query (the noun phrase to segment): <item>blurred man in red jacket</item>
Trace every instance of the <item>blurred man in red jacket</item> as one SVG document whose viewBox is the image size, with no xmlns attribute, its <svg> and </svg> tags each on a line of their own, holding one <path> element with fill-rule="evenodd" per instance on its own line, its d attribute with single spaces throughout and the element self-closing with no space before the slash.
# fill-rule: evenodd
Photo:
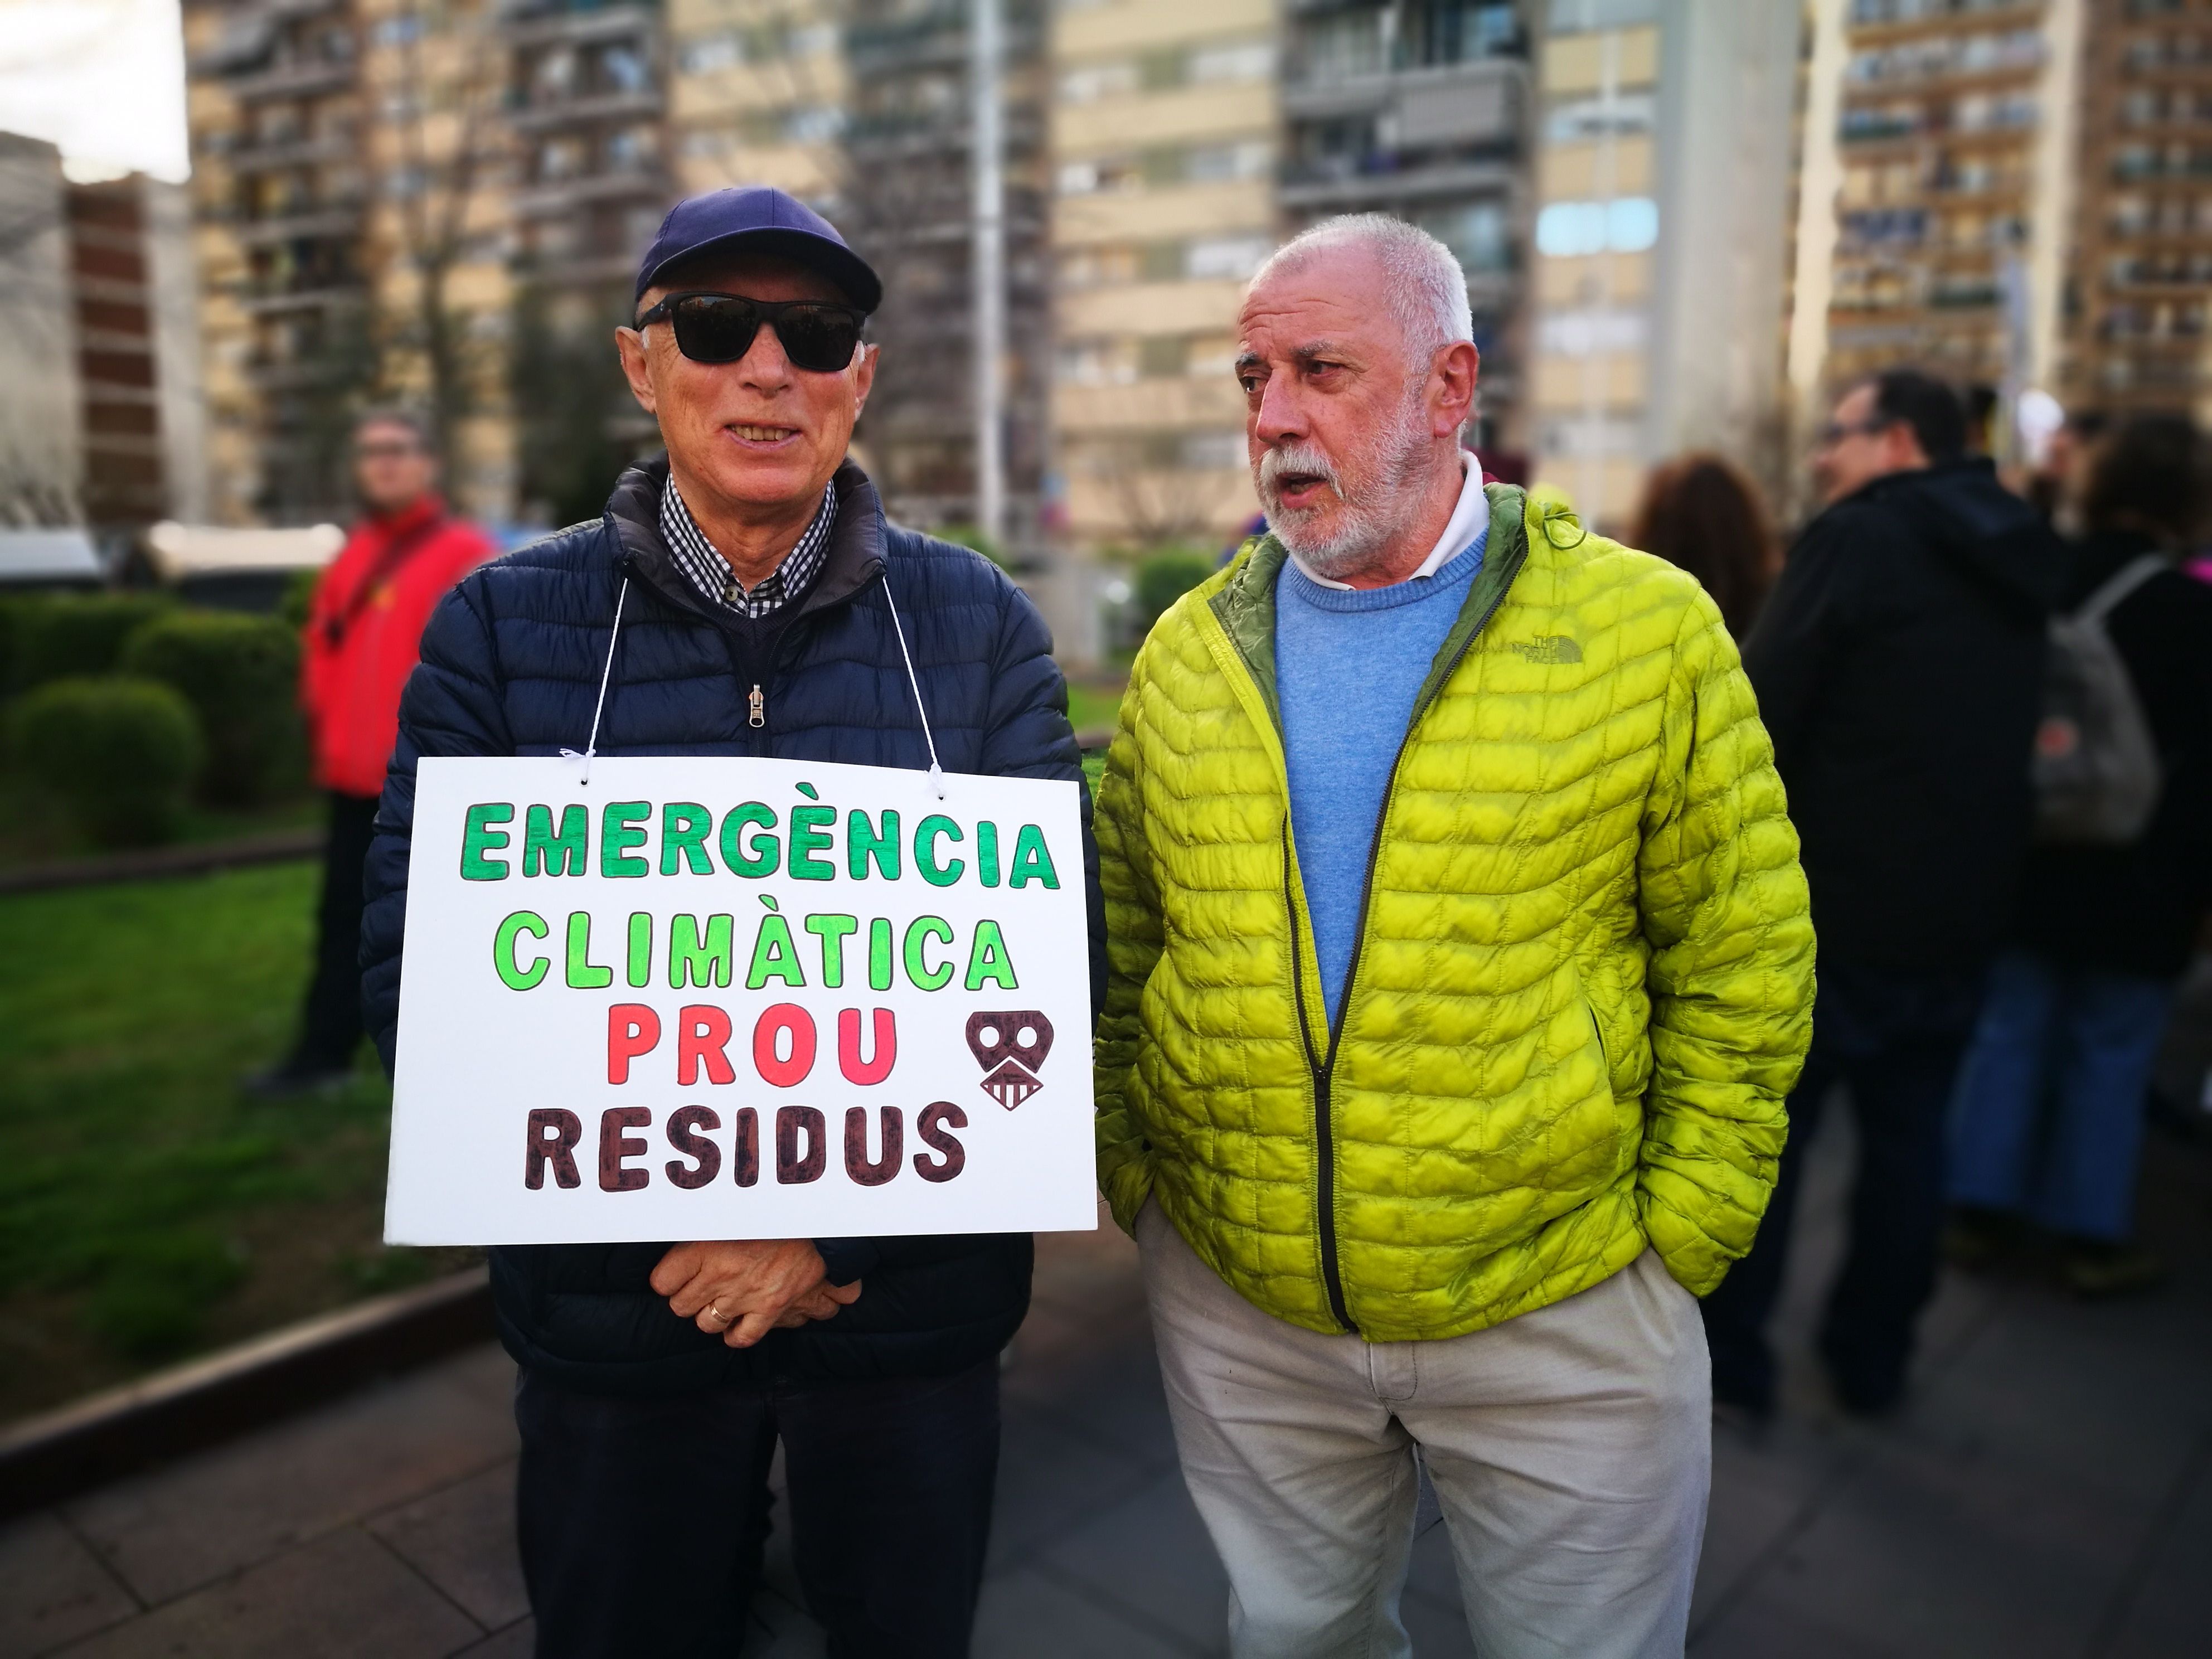
<svg viewBox="0 0 2212 1659">
<path fill-rule="evenodd" d="M 428 432 L 412 416 L 386 411 L 366 416 L 355 428 L 353 448 L 356 489 L 364 511 L 348 543 L 319 581 L 306 627 L 301 690 L 317 783 L 330 793 L 331 818 L 319 909 L 318 955 L 298 1042 L 288 1060 L 249 1082 L 255 1093 L 276 1097 L 316 1091 L 348 1076 L 362 1033 L 357 955 L 362 902 L 362 866 L 395 734 L 400 692 L 417 660 L 420 637 L 433 608 L 458 580 L 495 552 L 481 530 L 449 516 L 435 489 L 438 465 Z"/>
</svg>

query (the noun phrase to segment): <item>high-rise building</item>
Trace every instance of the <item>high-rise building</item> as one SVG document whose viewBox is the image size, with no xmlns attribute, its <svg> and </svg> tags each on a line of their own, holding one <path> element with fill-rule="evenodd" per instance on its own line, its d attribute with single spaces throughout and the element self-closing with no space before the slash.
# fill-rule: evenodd
<svg viewBox="0 0 2212 1659">
<path fill-rule="evenodd" d="M 339 403 L 349 381 L 363 378 L 369 349 L 369 274 L 365 232 L 372 184 L 363 143 L 368 112 L 360 83 L 361 27 L 350 0 L 260 0 L 260 3 L 190 0 L 184 10 L 203 335 L 214 517 L 225 523 L 319 514 L 331 501 Z"/>
<path fill-rule="evenodd" d="M 188 205 L 180 187 L 136 174 L 96 182 L 66 181 L 58 149 L 44 142 L 0 132 L 0 527 L 83 524 L 110 540 L 162 519 L 204 514 L 206 483 Z"/>
<path fill-rule="evenodd" d="M 513 494 L 500 380 L 491 361 L 504 318 L 503 141 L 493 0 L 465 0 L 432 9 L 402 0 L 188 0 L 185 14 L 202 325 L 216 518 L 227 522 L 325 517 L 342 501 L 343 447 L 353 414 L 371 400 L 408 400 L 439 419 L 450 468 L 447 489 L 469 511 L 504 518 Z"/>
<path fill-rule="evenodd" d="M 1528 217 L 1529 40 L 1518 7 L 1495 0 L 1309 0 L 1288 9 L 1283 88 L 1284 151 L 1279 199 L 1286 233 L 1332 214 L 1382 211 L 1422 226 L 1453 250 L 1466 273 L 1481 361 L 1480 413 L 1471 438 L 1486 454 L 1521 450 L 1526 441 L 1519 417 L 1522 249 Z"/>
<path fill-rule="evenodd" d="M 72 252 L 64 205 L 65 188 L 58 149 L 44 141 L 0 131 L 0 381 L 7 394 L 0 398 L 0 529 L 76 524 L 82 520 L 84 469 L 83 431 L 79 418 L 82 398 L 71 296 Z"/>
<path fill-rule="evenodd" d="M 2084 0 L 1817 0 L 1813 55 L 1832 63 L 1838 83 L 1825 98 L 1816 86 L 1807 106 L 1834 111 L 1833 125 L 1808 125 L 1805 167 L 1836 192 L 1833 226 L 1800 239 L 1796 288 L 1804 302 L 1793 329 L 1792 374 L 1801 398 L 1813 403 L 1857 377 L 1906 363 L 1990 392 L 2055 386 L 2062 376 L 2067 290 L 2078 265 L 2074 247 Z"/>
<path fill-rule="evenodd" d="M 198 347 L 191 264 L 189 204 L 181 187 L 133 173 L 122 179 L 69 185 L 66 199 L 85 460 L 83 511 L 88 525 L 118 531 L 143 527 L 163 518 L 198 519 L 205 514 L 206 477 L 201 443 Z"/>
<path fill-rule="evenodd" d="M 1797 8 L 1769 0 L 1553 0 L 1543 15 L 1534 288 L 1537 318 L 1531 349 L 1536 478 L 1564 489 L 1589 521 L 1613 531 L 1625 528 L 1650 465 L 1686 449 L 1716 449 L 1770 472 L 1781 431 L 1785 252 L 1800 28 Z"/>
<path fill-rule="evenodd" d="M 1278 204 L 1279 39 L 1275 0 L 1219 0 L 1201 8 L 1165 0 L 1097 0 L 1058 9 L 1053 46 L 1054 241 L 1056 324 L 1052 409 L 1066 534 L 1080 546 L 1137 548 L 1226 538 L 1256 511 L 1244 457 L 1243 399 L 1233 377 L 1236 319 L 1245 282 L 1280 239 Z"/>
<path fill-rule="evenodd" d="M 886 278 L 884 302 L 870 329 L 884 352 L 859 440 L 892 512 L 924 527 L 978 522 L 981 493 L 976 441 L 975 80 L 971 56 L 974 0 L 847 0 L 842 44 L 848 89 L 845 123 L 838 136 L 836 208 L 840 228 Z M 1034 550 L 1039 540 L 1051 319 L 1048 305 L 1045 7 L 1042 0 L 999 0 L 1004 298 L 1000 435 L 1006 488 L 1004 530 L 1011 551 Z"/>
<path fill-rule="evenodd" d="M 837 142 L 845 128 L 850 89 L 838 19 L 844 9 L 838 0 L 666 0 L 672 51 L 669 105 L 672 162 L 682 194 L 689 195 L 737 184 L 767 184 L 781 188 L 824 211 L 836 204 L 843 172 Z"/>
<path fill-rule="evenodd" d="M 2181 410 L 2212 420 L 2212 196 L 2204 181 L 2212 175 L 2212 4 L 2204 0 L 2086 0 L 2081 18 L 2081 174 L 2072 248 L 2074 305 L 2069 316 L 2065 370 L 2057 390 L 2068 406 L 2118 413 L 2137 409 Z"/>
</svg>

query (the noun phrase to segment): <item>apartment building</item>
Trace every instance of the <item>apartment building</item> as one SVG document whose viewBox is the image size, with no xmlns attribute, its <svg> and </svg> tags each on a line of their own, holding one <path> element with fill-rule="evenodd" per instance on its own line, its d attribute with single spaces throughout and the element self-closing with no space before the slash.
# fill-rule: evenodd
<svg viewBox="0 0 2212 1659">
<path fill-rule="evenodd" d="M 9 390 L 0 400 L 0 530 L 68 525 L 81 522 L 84 473 L 83 431 L 77 415 L 82 401 L 72 306 L 72 252 L 64 206 L 65 187 L 59 149 L 45 141 L 0 131 L 0 380 Z"/>
<path fill-rule="evenodd" d="M 1244 459 L 1243 398 L 1233 379 L 1236 318 L 1245 282 L 1279 240 L 1279 40 L 1275 0 L 1224 0 L 1200 8 L 1166 0 L 1093 0 L 1060 8 L 1053 44 L 1054 258 L 1057 319 L 1052 399 L 1063 529 L 1079 546 L 1143 549 L 1170 542 L 1213 543 L 1231 536 L 1257 511 Z"/>
<path fill-rule="evenodd" d="M 2186 410 L 2212 420 L 2212 318 L 2207 312 L 2212 289 L 2212 0 L 2087 0 L 2082 27 L 2081 182 L 2072 248 L 2074 307 L 2069 318 L 2065 368 L 2058 390 L 2067 406 L 2120 413 L 2136 409 Z"/>
<path fill-rule="evenodd" d="M 1842 19 L 1845 52 L 1835 138 L 1840 184 L 1827 313 L 1824 376 L 1831 386 L 1899 362 L 1925 366 L 1961 385 L 1997 388 L 2051 384 L 2057 374 L 2078 158 L 2075 142 L 2082 0 L 1850 0 Z"/>
<path fill-rule="evenodd" d="M 525 480 L 508 372 L 520 294 L 535 284 L 586 293 L 628 274 L 639 227 L 657 221 L 672 187 L 663 158 L 658 6 L 564 0 L 185 0 L 184 8 L 198 268 L 216 519 L 227 522 L 319 518 L 343 504 L 344 444 L 352 414 L 369 401 L 398 400 L 430 411 L 441 428 L 449 493 L 465 511 L 495 520 L 512 518 Z"/>
<path fill-rule="evenodd" d="M 1422 226 L 1452 249 L 1466 273 L 1482 364 L 1479 416 L 1471 436 L 1479 450 L 1505 463 L 1527 443 L 1519 417 L 1522 338 L 1521 250 L 1528 219 L 1529 34 L 1518 7 L 1495 0 L 1307 0 L 1287 9 L 1281 96 L 1284 149 L 1278 198 L 1285 234 L 1332 214 L 1383 212 Z"/>
<path fill-rule="evenodd" d="M 842 0 L 666 0 L 671 59 L 668 103 L 672 164 L 681 194 L 688 195 L 739 183 L 773 184 L 827 213 L 836 204 L 844 168 L 837 143 L 845 128 L 851 93 L 839 23 Z"/>
<path fill-rule="evenodd" d="M 1651 465 L 1688 449 L 1717 449 L 1771 475 L 1779 468 L 1792 120 L 1800 84 L 1798 10 L 1765 0 L 1555 0 L 1544 15 L 1536 166 L 1531 416 L 1536 479 L 1564 489 L 1590 523 L 1612 532 L 1626 528 Z"/>
<path fill-rule="evenodd" d="M 368 356 L 369 281 L 365 237 L 371 180 L 362 146 L 368 112 L 361 85 L 361 25 L 349 0 L 234 4 L 188 0 L 184 13 L 204 354 L 214 517 L 223 523 L 251 523 L 266 514 L 307 517 L 331 501 L 334 395 Z"/>
<path fill-rule="evenodd" d="M 870 328 L 883 353 L 859 442 L 892 512 L 924 527 L 976 524 L 982 495 L 977 452 L 975 172 L 972 0 L 847 0 L 842 42 L 849 94 L 839 149 L 838 222 L 852 242 L 886 277 L 885 300 Z M 1050 340 L 1046 137 L 1048 6 L 1041 0 L 998 0 L 1003 292 L 999 438 L 1004 478 L 1003 533 L 1008 550 L 1036 549 L 1041 532 Z"/>
<path fill-rule="evenodd" d="M 181 187 L 137 173 L 110 180 L 69 184 L 64 193 L 84 452 L 83 513 L 89 526 L 115 531 L 133 531 L 165 518 L 204 517 L 207 479 L 201 445 L 198 346 L 191 264 L 189 203 Z"/>
</svg>

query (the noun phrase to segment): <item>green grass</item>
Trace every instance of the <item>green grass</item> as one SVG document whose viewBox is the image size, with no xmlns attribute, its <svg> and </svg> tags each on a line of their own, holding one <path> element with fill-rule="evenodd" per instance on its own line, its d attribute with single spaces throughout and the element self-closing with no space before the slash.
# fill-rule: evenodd
<svg viewBox="0 0 2212 1659">
<path fill-rule="evenodd" d="M 0 769 L 0 869 L 94 855 L 108 850 L 90 841 L 56 801 L 19 773 Z M 320 793 L 296 793 L 254 807 L 216 807 L 190 802 L 179 817 L 173 843 L 213 842 L 272 831 L 319 825 L 327 813 L 326 798 Z"/>
<path fill-rule="evenodd" d="M 277 1058 L 293 1035 L 308 961 L 316 869 L 304 861 L 183 880 L 100 886 L 0 898 L 0 1418 L 37 1409 L 201 1349 L 241 1338 L 465 1261 L 464 1252 L 387 1251 L 380 1243 L 389 1091 L 367 1054 L 353 1084 L 331 1097 L 270 1105 L 246 1099 L 238 1078 Z"/>
<path fill-rule="evenodd" d="M 1069 684 L 1070 723 L 1079 733 L 1102 729 L 1110 729 L 1115 724 L 1123 690 L 1123 682 L 1099 683 L 1079 681 Z"/>
</svg>

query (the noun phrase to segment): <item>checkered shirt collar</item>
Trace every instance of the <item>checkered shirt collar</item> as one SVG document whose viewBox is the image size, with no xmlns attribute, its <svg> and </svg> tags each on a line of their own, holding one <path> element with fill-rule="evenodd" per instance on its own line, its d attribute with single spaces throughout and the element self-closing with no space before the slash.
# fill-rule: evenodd
<svg viewBox="0 0 2212 1659">
<path fill-rule="evenodd" d="M 703 598 L 717 607 L 755 620 L 769 615 L 806 590 L 823 560 L 836 519 L 836 500 L 834 482 L 824 488 L 821 507 L 796 544 L 775 569 L 748 592 L 740 585 L 726 562 L 697 526 L 681 497 L 672 476 L 663 493 L 659 520 L 663 537 L 677 562 Z"/>
</svg>

